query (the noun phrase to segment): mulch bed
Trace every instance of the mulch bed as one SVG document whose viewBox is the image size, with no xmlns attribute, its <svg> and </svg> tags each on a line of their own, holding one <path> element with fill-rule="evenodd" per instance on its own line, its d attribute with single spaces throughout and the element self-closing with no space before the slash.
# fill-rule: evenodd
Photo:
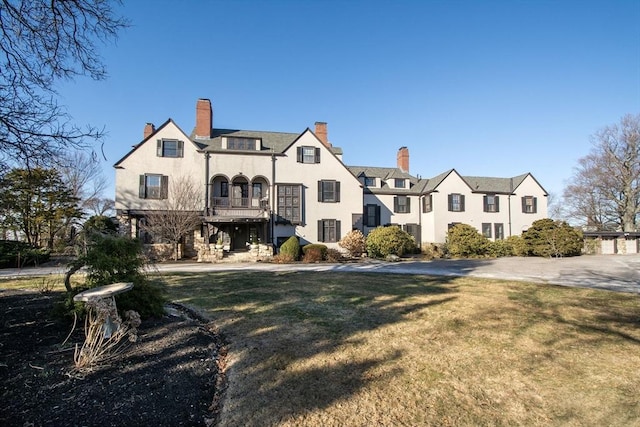
<svg viewBox="0 0 640 427">
<path fill-rule="evenodd" d="M 78 325 L 65 345 L 60 347 L 70 333 L 72 324 L 52 315 L 53 304 L 62 296 L 59 292 L 46 294 L 19 290 L 0 290 L 0 426 L 81 425 L 120 426 L 125 425 L 148 426 L 210 426 L 216 424 L 224 388 L 224 370 L 225 350 L 224 343 L 211 324 L 191 313 L 191 317 L 173 316 L 145 320 L 138 329 L 138 341 L 132 344 L 114 361 L 85 374 L 74 373 L 73 348 L 84 341 L 83 323 Z"/>
</svg>

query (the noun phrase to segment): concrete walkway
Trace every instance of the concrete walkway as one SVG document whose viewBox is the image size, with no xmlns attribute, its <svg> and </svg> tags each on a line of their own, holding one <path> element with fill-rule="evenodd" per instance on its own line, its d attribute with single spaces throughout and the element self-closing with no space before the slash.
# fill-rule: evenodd
<svg viewBox="0 0 640 427">
<path fill-rule="evenodd" d="M 360 263 L 336 264 L 276 264 L 264 263 L 218 264 L 181 262 L 155 265 L 150 270 L 161 272 L 207 272 L 231 270 L 254 271 L 329 271 L 440 275 L 449 276 L 465 276 L 527 281 L 578 287 L 605 289 L 614 291 L 640 294 L 640 253 L 631 255 L 595 255 L 558 259 L 509 257 L 496 259 L 466 260 L 404 261 L 392 263 L 373 260 Z M 0 269 L 0 278 L 20 277 L 64 273 L 64 267 L 46 267 L 46 268 Z"/>
</svg>

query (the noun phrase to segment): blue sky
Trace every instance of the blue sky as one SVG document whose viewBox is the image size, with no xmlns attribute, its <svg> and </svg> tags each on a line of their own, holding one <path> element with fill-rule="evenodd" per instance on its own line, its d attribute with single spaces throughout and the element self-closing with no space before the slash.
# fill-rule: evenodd
<svg viewBox="0 0 640 427">
<path fill-rule="evenodd" d="M 345 164 L 394 167 L 399 146 L 410 148 L 410 173 L 429 178 L 453 167 L 463 175 L 509 177 L 530 171 L 549 192 L 560 194 L 579 157 L 586 155 L 591 147 L 590 136 L 603 127 L 618 122 L 623 115 L 640 111 L 640 1 L 460 1 L 343 1 L 266 0 L 207 1 L 127 0 L 120 9 L 133 25 L 121 33 L 116 43 L 101 50 L 110 78 L 100 82 L 82 79 L 60 86 L 61 100 L 77 122 L 106 127 L 104 171 L 113 186 L 113 164 L 141 140 L 145 122 L 160 125 L 170 117 L 188 134 L 195 125 L 195 105 L 198 98 L 212 99 L 215 127 L 300 133 L 318 121 L 327 122 L 330 143 L 343 148 Z"/>
</svg>

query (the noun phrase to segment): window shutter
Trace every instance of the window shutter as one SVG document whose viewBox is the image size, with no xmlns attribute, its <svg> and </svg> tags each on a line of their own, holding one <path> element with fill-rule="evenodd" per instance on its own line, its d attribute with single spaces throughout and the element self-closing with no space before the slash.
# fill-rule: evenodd
<svg viewBox="0 0 640 427">
<path fill-rule="evenodd" d="M 320 148 L 315 148 L 315 163 L 320 163 Z"/>
<path fill-rule="evenodd" d="M 157 155 L 158 157 L 162 157 L 162 141 L 163 140 L 159 139 L 157 141 Z"/>
<path fill-rule="evenodd" d="M 450 194 L 448 196 L 448 209 L 449 211 L 453 211 L 453 196 L 454 195 Z"/>
<path fill-rule="evenodd" d="M 410 202 L 411 200 L 409 196 L 406 196 L 406 208 L 405 213 L 410 213 L 411 211 L 410 206 Z"/>
<path fill-rule="evenodd" d="M 537 198 L 535 197 L 533 197 L 533 213 L 537 213 Z"/>
<path fill-rule="evenodd" d="M 323 201 L 323 190 L 322 192 L 323 187 L 323 183 L 322 181 L 318 181 L 318 201 L 321 202 Z"/>
<path fill-rule="evenodd" d="M 433 210 L 433 195 L 431 194 L 429 194 L 429 212 L 432 212 Z"/>
<path fill-rule="evenodd" d="M 167 199 L 168 197 L 168 178 L 170 177 L 162 175 L 164 176 L 161 176 L 161 189 L 160 198 L 163 199 Z"/>
<path fill-rule="evenodd" d="M 177 156 L 180 157 L 184 157 L 184 142 L 182 141 L 178 141 L 177 146 L 178 151 Z"/>
<path fill-rule="evenodd" d="M 324 232 L 323 225 L 323 220 L 319 220 L 317 221 L 318 233 L 318 240 L 319 242 L 323 242 L 324 241 L 323 236 L 323 230 Z"/>
<path fill-rule="evenodd" d="M 522 212 L 525 213 L 526 213 L 526 197 L 522 197 L 521 200 L 522 208 Z"/>
<path fill-rule="evenodd" d="M 488 212 L 488 197 L 489 196 L 485 195 L 483 197 L 483 212 Z"/>
<path fill-rule="evenodd" d="M 394 198 L 394 213 L 397 213 L 398 211 L 398 198 L 396 195 Z"/>
<path fill-rule="evenodd" d="M 335 228 L 336 238 L 336 242 L 340 241 L 341 237 L 341 222 L 340 220 L 336 220 L 335 223 L 336 224 Z"/>
<path fill-rule="evenodd" d="M 460 211 L 463 212 L 465 211 L 465 195 L 460 195 Z"/>
<path fill-rule="evenodd" d="M 496 196 L 494 196 L 495 208 L 495 212 L 499 212 L 499 198 L 496 194 Z"/>
<path fill-rule="evenodd" d="M 145 198 L 146 194 L 145 189 L 145 175 L 140 175 L 139 178 L 139 198 Z"/>
<path fill-rule="evenodd" d="M 302 163 L 303 161 L 303 147 L 297 147 L 297 161 L 298 163 Z"/>
<path fill-rule="evenodd" d="M 376 223 L 373 225 L 378 226 L 379 226 L 381 222 L 381 209 L 379 205 L 375 205 L 375 213 Z"/>
<path fill-rule="evenodd" d="M 369 211 L 368 209 L 368 205 L 364 205 L 363 208 L 363 214 L 364 212 L 363 219 L 363 224 L 364 226 L 368 226 L 368 216 Z"/>
<path fill-rule="evenodd" d="M 335 183 L 335 200 L 336 202 L 340 202 L 340 183 L 341 182 L 337 181 Z"/>
</svg>

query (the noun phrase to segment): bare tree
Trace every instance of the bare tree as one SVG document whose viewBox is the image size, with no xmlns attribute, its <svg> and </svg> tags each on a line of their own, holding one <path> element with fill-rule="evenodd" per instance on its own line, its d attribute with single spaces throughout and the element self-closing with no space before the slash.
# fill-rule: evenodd
<svg viewBox="0 0 640 427">
<path fill-rule="evenodd" d="M 68 156 L 60 160 L 61 165 L 60 170 L 63 179 L 70 190 L 80 201 L 80 208 L 88 214 L 95 214 L 99 215 L 104 214 L 104 211 L 99 211 L 109 204 L 104 197 L 104 193 L 107 187 L 107 183 L 98 159 L 94 156 L 82 151 L 75 151 Z"/>
<path fill-rule="evenodd" d="M 636 231 L 640 212 L 640 115 L 625 115 L 618 124 L 606 127 L 593 136 L 593 149 L 588 155 L 580 159 L 574 175 L 566 189 L 564 195 L 572 216 L 600 230 L 617 229 L 624 231 Z"/>
<path fill-rule="evenodd" d="M 146 214 L 146 223 L 143 227 L 145 231 L 151 234 L 156 241 L 164 241 L 174 245 L 174 259 L 177 260 L 179 256 L 179 246 L 182 239 L 195 230 L 202 222 L 202 189 L 188 177 L 178 177 L 170 182 L 169 187 L 168 198 L 163 200 L 158 210 L 151 211 Z"/>
<path fill-rule="evenodd" d="M 113 8 L 115 1 L 107 0 L 0 0 L 0 174 L 15 165 L 29 168 L 34 165 L 49 166 L 70 148 L 88 148 L 87 139 L 101 139 L 103 131 L 90 126 L 82 128 L 72 123 L 71 118 L 65 110 L 56 100 L 55 83 L 60 80 L 70 80 L 82 75 L 98 80 L 106 78 L 106 72 L 98 53 L 97 42 L 103 43 L 116 38 L 117 32 L 128 25 L 123 18 L 115 16 Z"/>
</svg>

